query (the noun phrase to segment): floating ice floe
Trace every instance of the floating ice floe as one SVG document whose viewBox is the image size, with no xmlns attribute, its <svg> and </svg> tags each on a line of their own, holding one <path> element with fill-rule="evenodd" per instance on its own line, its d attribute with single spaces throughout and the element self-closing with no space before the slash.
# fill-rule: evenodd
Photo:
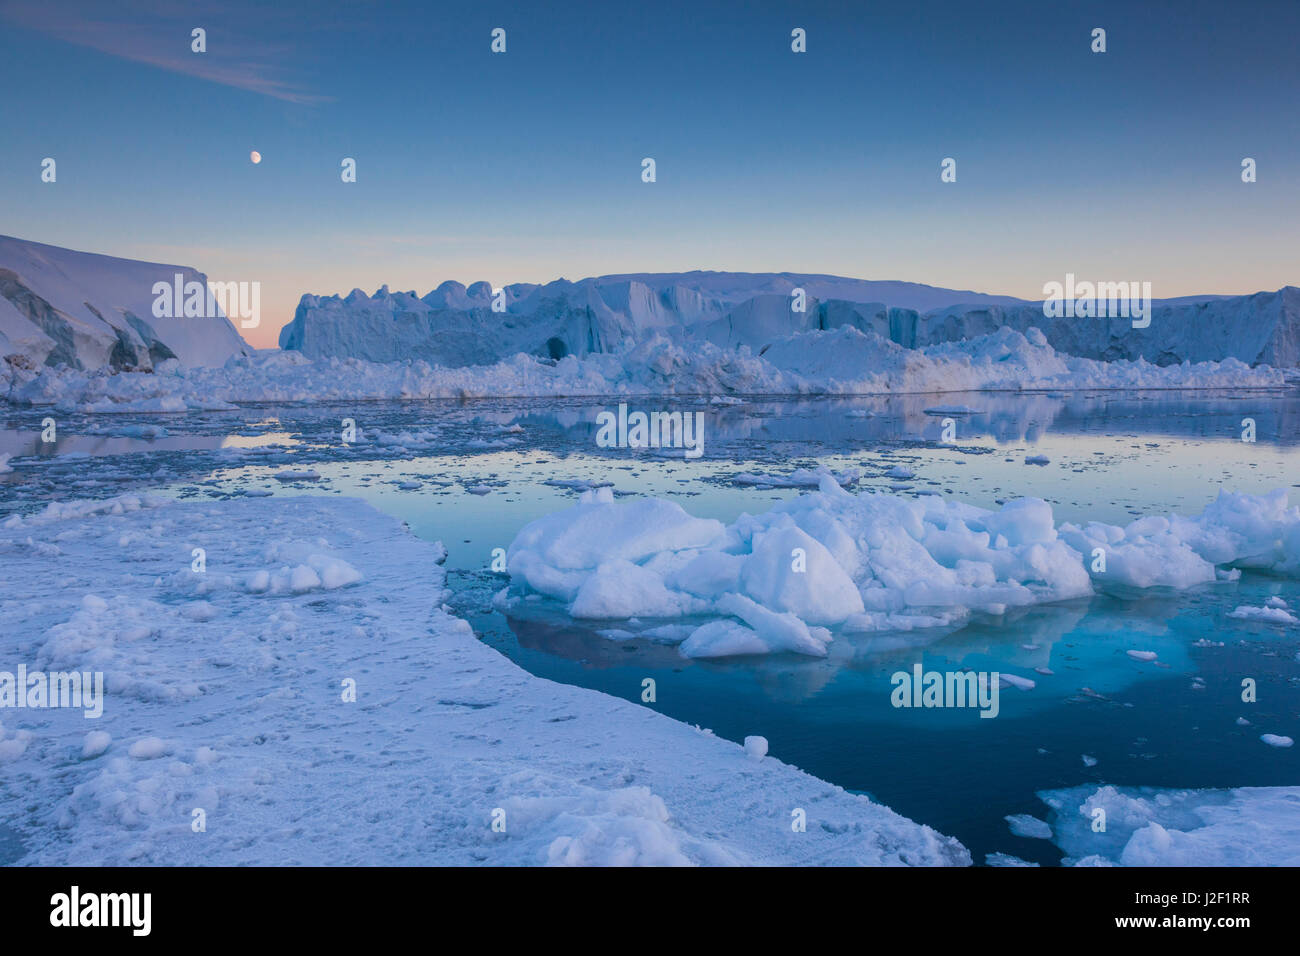
<svg viewBox="0 0 1300 956">
<path fill-rule="evenodd" d="M 805 469 L 801 468 L 785 474 L 743 472 L 732 476 L 731 480 L 734 484 L 764 488 L 814 488 L 819 486 L 822 476 L 829 473 L 840 486 L 855 484 L 861 476 L 861 471 L 857 469 L 849 469 L 841 472 L 831 473 L 824 469 Z"/>
<path fill-rule="evenodd" d="M 999 852 L 987 853 L 984 861 L 986 865 L 992 867 L 1039 867 L 1038 863 L 1027 861 L 1015 856 Z"/>
<path fill-rule="evenodd" d="M 594 488 L 607 487 L 613 487 L 614 483 L 610 481 L 602 481 L 574 478 L 567 479 L 557 478 L 543 480 L 542 484 L 550 486 L 579 491 L 588 491 Z"/>
<path fill-rule="evenodd" d="M 1053 809 L 1052 826 L 1054 843 L 1065 853 L 1067 865 L 1176 866 L 1300 866 L 1300 787 L 1268 787 L 1227 790 L 1166 790 L 1149 787 L 1085 786 L 1039 793 L 1039 797 Z M 1105 830 L 1094 830 L 1100 811 L 1104 812 Z"/>
<path fill-rule="evenodd" d="M 1004 818 L 1008 823 L 1011 831 L 1015 836 L 1038 839 L 1050 839 L 1052 835 L 1052 830 L 1049 824 L 1028 814 L 1019 814 L 1015 815 L 1009 815 Z"/>
<path fill-rule="evenodd" d="M 1231 618 L 1255 621 L 1266 623 L 1290 625 L 1291 624 L 1300 624 L 1300 620 L 1282 606 L 1266 606 L 1262 607 L 1240 606 L 1226 615 Z"/>
<path fill-rule="evenodd" d="M 276 473 L 273 477 L 283 482 L 298 481 L 314 481 L 319 480 L 320 476 L 316 471 L 309 469 L 288 469 Z"/>
<path fill-rule="evenodd" d="M 1051 505 L 1036 498 L 1016 499 L 993 511 L 934 495 L 912 498 L 872 492 L 853 494 L 823 471 L 816 491 L 779 503 L 762 515 L 745 514 L 730 525 L 692 517 L 675 502 L 648 498 L 616 499 L 607 487 L 583 493 L 575 505 L 532 522 L 520 531 L 506 553 L 511 583 L 504 609 L 518 608 L 521 598 L 540 595 L 563 602 L 573 617 L 593 620 L 686 619 L 693 629 L 678 641 L 685 657 L 707 657 L 789 651 L 823 657 L 835 630 L 853 633 L 961 625 L 974 614 L 1000 615 L 1009 609 L 1090 596 L 1098 589 L 1164 586 L 1187 587 L 1215 580 L 1216 565 L 1236 563 L 1288 575 L 1300 570 L 1300 508 L 1288 508 L 1285 491 L 1256 496 L 1223 492 L 1199 517 L 1143 517 L 1125 526 L 1054 524 Z M 1104 570 L 1093 561 L 1095 547 L 1107 555 Z M 1156 652 L 1135 650 L 1130 657 L 1153 661 Z"/>
</svg>

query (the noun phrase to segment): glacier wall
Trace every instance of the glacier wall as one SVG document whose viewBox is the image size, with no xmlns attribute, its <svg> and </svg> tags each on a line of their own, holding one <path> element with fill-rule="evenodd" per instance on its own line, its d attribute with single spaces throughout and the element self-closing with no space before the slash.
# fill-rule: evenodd
<svg viewBox="0 0 1300 956">
<path fill-rule="evenodd" d="M 304 295 L 292 322 L 281 331 L 280 346 L 316 358 L 356 357 L 380 363 L 414 358 L 447 368 L 489 364 L 521 352 L 545 359 L 622 352 L 660 336 L 682 347 L 706 343 L 733 350 L 745 345 L 756 355 L 788 335 L 850 327 L 911 349 L 991 335 L 1004 325 L 1022 333 L 1039 327 L 1056 351 L 1104 361 L 1144 359 L 1158 366 L 1235 358 L 1247 363 L 1289 367 L 1300 365 L 1300 289 L 1293 287 L 1246 296 L 1194 298 L 1155 303 L 1149 328 L 1133 328 L 1130 318 L 1047 318 L 1040 303 L 897 282 L 874 282 L 813 274 L 692 273 L 623 275 L 537 285 L 515 284 L 502 289 L 505 311 L 493 311 L 493 289 L 486 281 L 467 286 L 448 281 L 424 297 L 381 289 L 371 297 L 357 289 L 345 297 Z M 791 292 L 798 287 L 806 291 L 806 311 L 791 311 Z"/>
<path fill-rule="evenodd" d="M 186 366 L 219 366 L 232 356 L 252 354 L 234 327 L 225 316 L 158 318 L 153 315 L 154 286 L 158 281 L 173 284 L 178 273 L 183 283 L 197 281 L 206 289 L 207 277 L 191 268 L 152 263 L 81 252 L 0 235 L 0 359 L 30 367 L 65 365 L 76 370 L 112 369 L 149 371 L 158 363 L 173 357 Z"/>
</svg>

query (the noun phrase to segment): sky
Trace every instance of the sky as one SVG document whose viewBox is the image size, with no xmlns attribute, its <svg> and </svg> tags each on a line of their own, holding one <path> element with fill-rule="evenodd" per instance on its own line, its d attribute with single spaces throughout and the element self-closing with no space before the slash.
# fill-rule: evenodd
<svg viewBox="0 0 1300 956">
<path fill-rule="evenodd" d="M 711 270 L 811 272 L 907 281 L 1036 299 L 1070 271 L 1083 279 L 1151 281 L 1154 297 L 1255 292 L 1300 283 L 1300 3 L 1295 0 L 1128 2 L 922 0 L 842 2 L 357 2 L 196 3 L 0 0 L 0 233 L 87 251 L 195 267 L 214 280 L 261 282 L 262 323 L 242 333 L 254 346 L 272 346 L 303 293 L 432 289 L 443 281 L 538 282 L 612 273 Z M 43 158 L 57 160 L 57 182 L 41 182 Z M 1257 182 L 1241 182 L 1242 158 L 1256 160 Z M 793 28 L 806 30 L 807 53 L 791 52 Z M 193 28 L 206 29 L 207 52 L 191 52 Z M 356 159 L 357 182 L 341 181 L 342 159 Z M 941 182 L 941 161 L 956 159 L 956 182 Z M 492 29 L 506 30 L 506 52 L 491 52 Z M 1091 52 L 1095 27 L 1106 29 L 1106 53 Z M 642 182 L 643 158 L 656 160 L 656 182 Z"/>
</svg>

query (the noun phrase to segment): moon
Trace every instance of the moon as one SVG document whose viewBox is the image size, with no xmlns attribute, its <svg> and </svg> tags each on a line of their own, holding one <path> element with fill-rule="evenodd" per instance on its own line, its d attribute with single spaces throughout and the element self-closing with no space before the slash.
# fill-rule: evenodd
<svg viewBox="0 0 1300 956">
<path fill-rule="evenodd" d="M 255 150 L 250 153 L 250 158 L 252 163 L 256 164 L 260 163 L 262 158 L 260 152 Z"/>
</svg>

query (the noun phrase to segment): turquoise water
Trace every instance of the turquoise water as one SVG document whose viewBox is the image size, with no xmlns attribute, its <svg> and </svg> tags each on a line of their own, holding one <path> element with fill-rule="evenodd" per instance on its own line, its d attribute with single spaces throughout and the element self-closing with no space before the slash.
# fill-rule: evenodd
<svg viewBox="0 0 1300 956">
<path fill-rule="evenodd" d="M 1223 488 L 1254 493 L 1300 486 L 1300 397 L 1281 392 L 1241 395 L 1132 394 L 911 396 L 887 399 L 758 401 L 736 406 L 673 403 L 706 414 L 705 456 L 695 461 L 595 446 L 595 415 L 611 401 L 377 403 L 326 407 L 264 406 L 198 416 L 67 420 L 60 446 L 38 443 L 40 413 L 10 413 L 0 434 L 0 450 L 24 455 L 0 482 L 0 510 L 30 509 L 44 500 L 160 487 L 178 497 L 226 498 L 252 492 L 358 495 L 406 521 L 415 534 L 446 544 L 453 606 L 487 643 L 535 674 L 641 702 L 643 679 L 656 681 L 655 709 L 733 740 L 761 733 L 775 756 L 960 838 L 978 861 L 995 850 L 1050 865 L 1061 856 L 1050 843 L 1011 835 L 1006 814 L 1046 815 L 1034 792 L 1092 783 L 1192 788 L 1300 784 L 1300 750 L 1266 747 L 1260 732 L 1300 737 L 1300 628 L 1227 619 L 1232 608 L 1277 596 L 1300 608 L 1300 582 L 1251 574 L 1187 591 L 1151 590 L 1122 599 L 1104 596 L 974 622 L 956 631 L 837 636 L 826 660 L 784 655 L 712 661 L 686 661 L 671 647 L 640 640 L 612 641 L 596 633 L 619 622 L 575 622 L 544 602 L 524 619 L 507 619 L 490 602 L 507 579 L 488 570 L 493 548 L 505 548 L 526 522 L 573 503 L 575 493 L 543 484 L 549 478 L 614 482 L 616 492 L 671 497 L 693 514 L 729 521 L 800 492 L 736 486 L 735 473 L 824 466 L 863 471 L 860 488 L 952 495 L 981 507 L 1028 494 L 1052 501 L 1057 522 L 1095 519 L 1121 525 L 1138 513 L 1197 513 Z M 890 675 L 918 663 L 926 670 L 1004 670 L 1034 678 L 1033 690 L 1001 689 L 999 717 L 982 720 L 975 709 L 903 709 L 890 706 Z M 436 437 L 402 446 L 340 446 L 336 429 L 344 417 L 390 434 L 436 432 Z M 320 480 L 283 483 L 272 476 L 283 468 L 314 469 Z M 956 421 L 956 444 L 939 444 L 944 416 Z M 1258 682 L 1258 703 L 1241 702 L 1244 677 Z M 1241 420 L 1255 419 L 1257 442 L 1241 442 Z M 884 473 L 899 464 L 917 473 L 905 482 Z M 1129 649 L 1156 651 L 1157 663 L 1132 660 Z M 927 414 L 939 406 L 968 406 L 970 414 Z M 1046 456 L 1047 465 L 1025 464 L 1026 456 Z"/>
</svg>

